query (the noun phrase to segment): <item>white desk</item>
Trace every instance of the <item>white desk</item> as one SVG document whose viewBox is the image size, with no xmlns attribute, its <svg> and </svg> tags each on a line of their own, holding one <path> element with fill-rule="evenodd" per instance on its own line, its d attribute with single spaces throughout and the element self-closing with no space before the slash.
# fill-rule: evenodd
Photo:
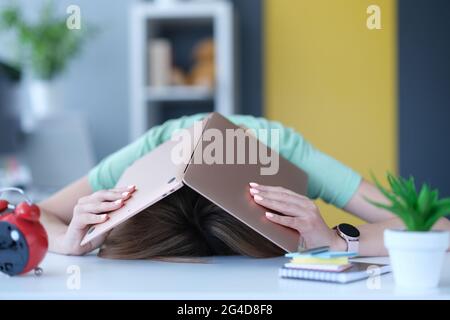
<svg viewBox="0 0 450 320">
<path fill-rule="evenodd" d="M 19 277 L 0 276 L 0 299 L 206 299 L 410 299 L 450 299 L 450 254 L 447 255 L 444 271 L 439 289 L 425 294 L 404 293 L 394 287 L 392 274 L 380 276 L 380 289 L 369 289 L 365 280 L 349 284 L 334 284 L 318 282 L 282 279 L 278 278 L 278 268 L 288 259 L 284 258 L 264 259 L 252 259 L 241 257 L 214 257 L 207 263 L 173 263 L 154 261 L 126 261 L 101 259 L 93 255 L 84 257 L 71 257 L 48 254 L 42 265 L 45 274 L 37 278 L 33 273 Z M 67 271 L 70 266 L 78 266 L 81 275 L 79 289 L 69 289 L 67 283 L 76 284 Z M 386 263 L 388 258 L 372 258 L 359 260 L 373 262 Z"/>
</svg>

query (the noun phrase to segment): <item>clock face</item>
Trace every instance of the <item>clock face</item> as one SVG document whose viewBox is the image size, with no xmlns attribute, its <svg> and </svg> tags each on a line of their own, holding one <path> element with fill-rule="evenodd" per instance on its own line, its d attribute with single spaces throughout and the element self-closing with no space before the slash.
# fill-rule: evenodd
<svg viewBox="0 0 450 320">
<path fill-rule="evenodd" d="M 20 274 L 25 268 L 29 258 L 29 249 L 25 238 L 20 230 L 14 225 L 6 221 L 0 221 L 0 271 L 11 276 L 13 275 Z"/>
<path fill-rule="evenodd" d="M 360 233 L 358 229 L 353 226 L 349 224 L 345 224 L 345 223 L 339 225 L 339 230 L 346 235 L 350 237 L 356 238 L 360 236 Z"/>
</svg>

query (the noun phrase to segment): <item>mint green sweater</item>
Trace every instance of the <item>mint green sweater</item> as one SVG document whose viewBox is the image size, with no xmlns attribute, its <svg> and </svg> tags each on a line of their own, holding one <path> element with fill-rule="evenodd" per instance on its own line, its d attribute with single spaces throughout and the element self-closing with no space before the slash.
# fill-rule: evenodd
<svg viewBox="0 0 450 320">
<path fill-rule="evenodd" d="M 361 176 L 350 168 L 316 149 L 297 132 L 290 128 L 286 128 L 280 123 L 244 115 L 232 115 L 227 118 L 235 124 L 244 126 L 255 130 L 257 134 L 259 129 L 278 129 L 280 137 L 278 146 L 273 145 L 271 141 L 264 141 L 263 137 L 258 137 L 272 148 L 278 148 L 279 153 L 285 158 L 306 172 L 309 178 L 308 189 L 308 196 L 313 199 L 319 198 L 340 208 L 344 207 L 356 191 L 361 181 Z M 198 114 L 191 116 L 186 116 L 168 121 L 151 129 L 137 140 L 107 157 L 89 172 L 89 181 L 91 188 L 95 191 L 113 188 L 125 169 L 135 161 L 149 152 L 159 145 L 170 139 L 173 132 L 179 129 L 190 127 L 194 122 L 203 118 L 206 114 Z"/>
</svg>

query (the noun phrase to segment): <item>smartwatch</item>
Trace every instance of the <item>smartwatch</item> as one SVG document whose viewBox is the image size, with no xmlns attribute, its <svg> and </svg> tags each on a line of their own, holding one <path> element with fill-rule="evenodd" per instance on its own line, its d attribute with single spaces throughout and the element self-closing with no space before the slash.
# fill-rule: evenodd
<svg viewBox="0 0 450 320">
<path fill-rule="evenodd" d="M 344 239 L 347 244 L 347 252 L 353 252 L 358 253 L 359 251 L 359 241 L 360 233 L 358 229 L 352 225 L 344 223 L 338 225 L 333 228 L 339 236 L 343 239 Z"/>
</svg>

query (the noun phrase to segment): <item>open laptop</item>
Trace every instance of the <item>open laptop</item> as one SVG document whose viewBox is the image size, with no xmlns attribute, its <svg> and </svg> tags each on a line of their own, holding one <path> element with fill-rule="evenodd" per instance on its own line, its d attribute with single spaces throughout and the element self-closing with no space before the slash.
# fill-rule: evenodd
<svg viewBox="0 0 450 320">
<path fill-rule="evenodd" d="M 184 186 L 188 186 L 284 250 L 290 252 L 297 251 L 299 238 L 298 233 L 292 229 L 270 222 L 265 216 L 266 209 L 255 203 L 249 192 L 249 182 L 254 182 L 265 185 L 282 186 L 300 194 L 306 195 L 308 177 L 305 172 L 272 150 L 271 156 L 277 156 L 279 160 L 278 172 L 272 175 L 262 175 L 260 170 L 267 165 L 258 155 L 251 161 L 250 152 L 257 149 L 250 149 L 256 145 L 258 150 L 263 150 L 267 147 L 252 134 L 246 133 L 244 145 L 239 145 L 235 140 L 233 156 L 227 159 L 233 161 L 225 161 L 226 156 L 230 154 L 231 149 L 227 149 L 227 143 L 231 143 L 227 137 L 227 132 L 236 132 L 242 129 L 217 113 L 211 113 L 202 122 L 195 125 L 183 133 L 190 135 L 191 139 L 181 139 L 181 134 L 175 139 L 169 140 L 138 160 L 126 170 L 119 180 L 117 186 L 137 185 L 137 190 L 127 202 L 125 206 L 109 214 L 110 218 L 106 222 L 92 226 L 81 243 L 83 245 L 108 231 Z M 222 147 L 216 147 L 216 153 L 222 149 L 223 162 L 217 161 L 211 164 L 205 157 L 207 148 L 214 142 L 210 133 L 220 134 L 224 137 Z M 174 161 L 174 150 L 180 150 L 180 140 L 184 140 L 183 151 L 187 154 L 186 161 Z M 239 154 L 242 150 L 246 154 L 244 163 L 239 158 Z"/>
</svg>

